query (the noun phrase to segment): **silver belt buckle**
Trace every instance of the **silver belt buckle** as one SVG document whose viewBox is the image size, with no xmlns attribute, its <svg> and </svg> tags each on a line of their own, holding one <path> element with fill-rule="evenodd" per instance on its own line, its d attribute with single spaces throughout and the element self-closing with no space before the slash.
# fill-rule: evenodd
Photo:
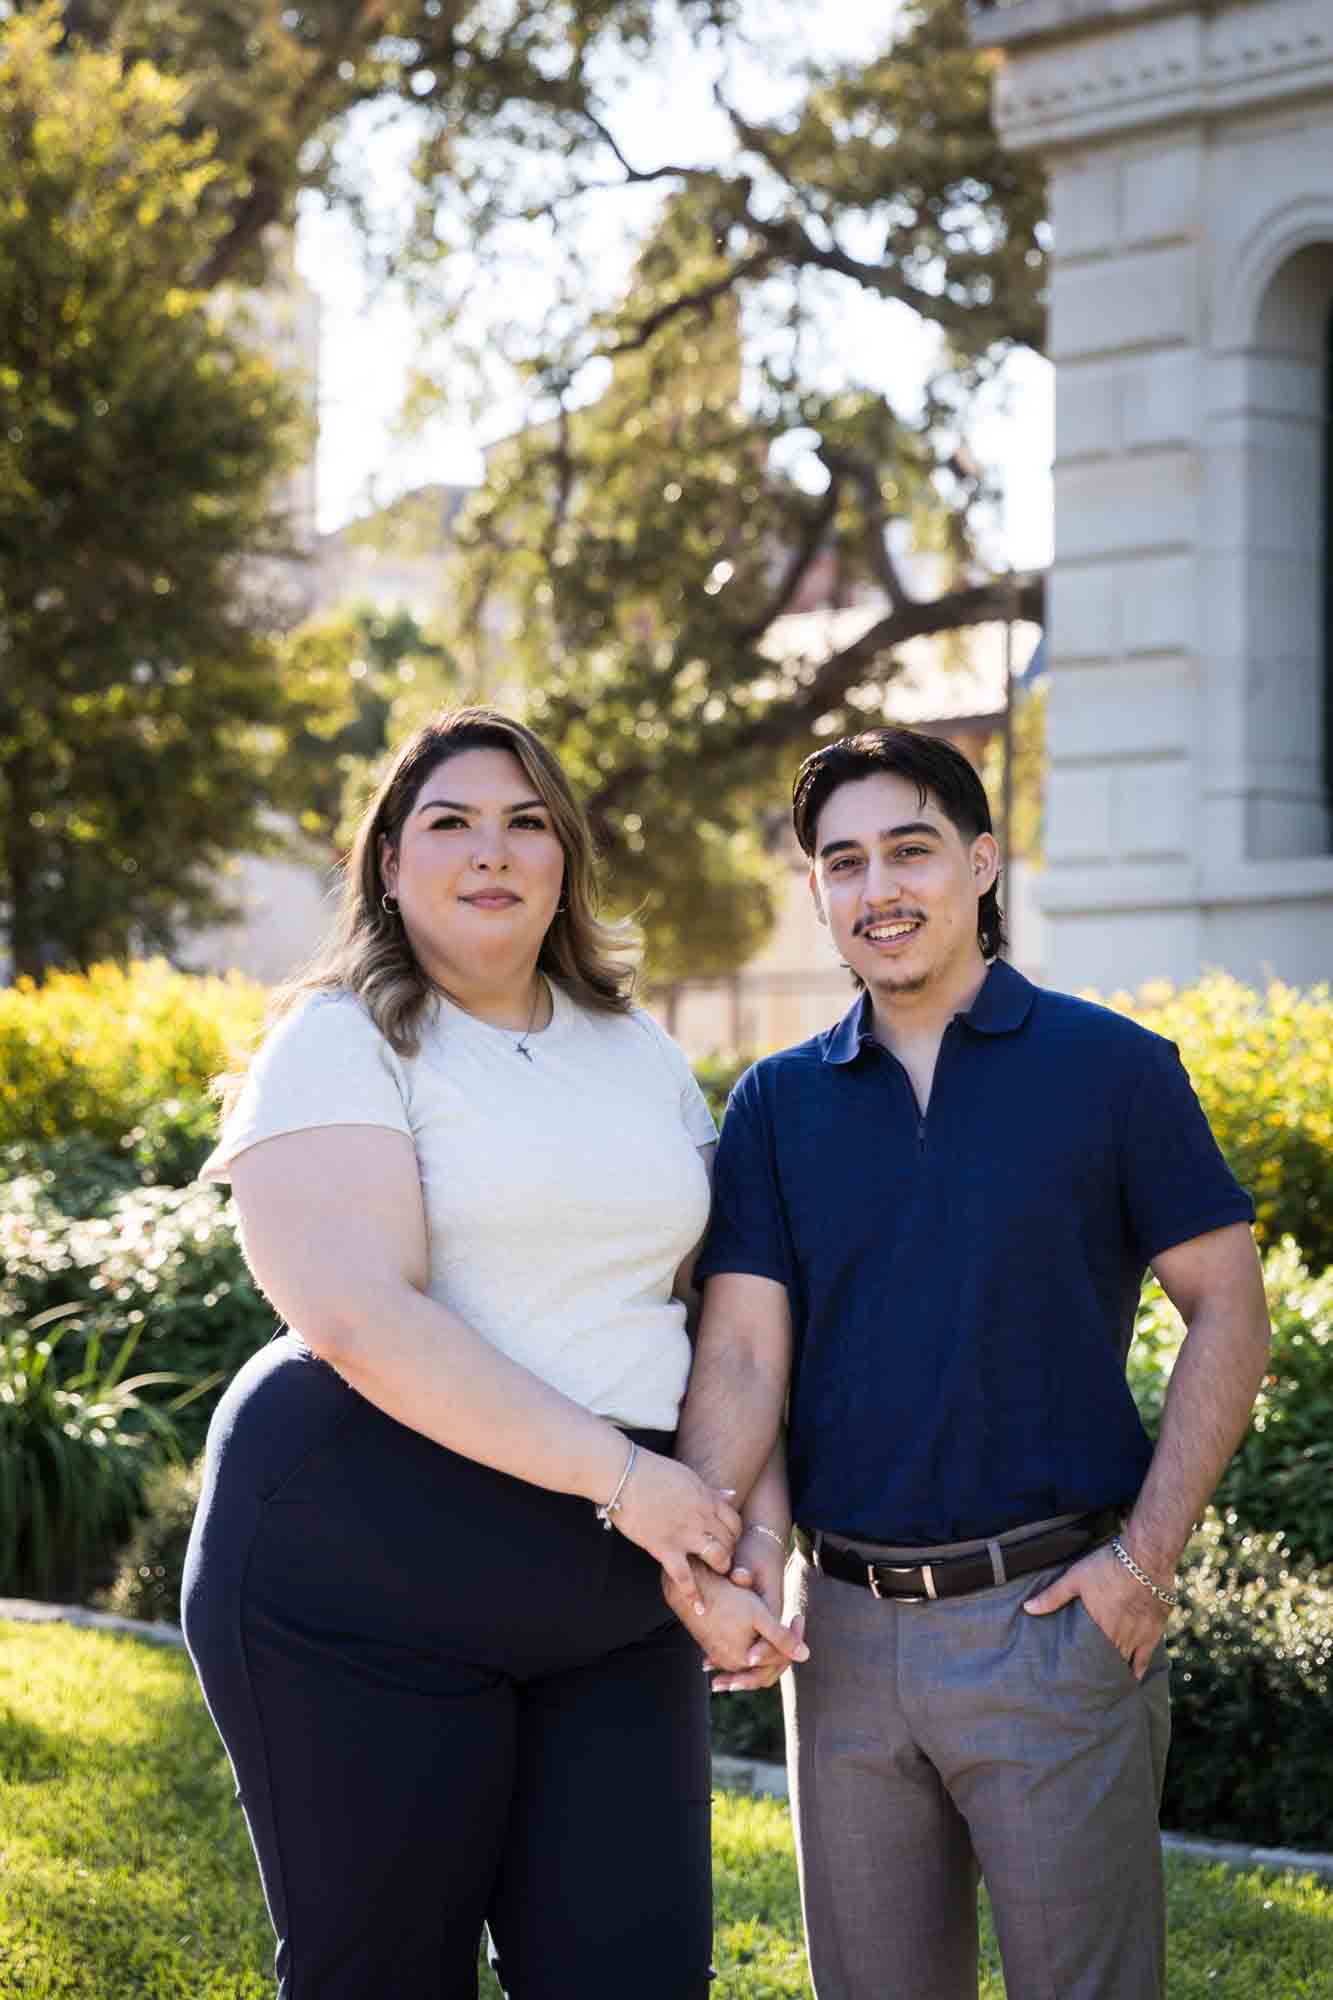
<svg viewBox="0 0 1333 2000">
<path fill-rule="evenodd" d="M 903 1602 L 916 1602 L 935 1601 L 937 1597 L 932 1565 L 927 1563 L 909 1565 L 867 1564 L 869 1584 L 872 1594 L 877 1600 L 884 1601 L 884 1594 L 880 1589 L 878 1571 L 884 1570 L 892 1574 L 908 1575 L 919 1572 L 925 1585 L 925 1593 L 893 1594 L 892 1601 Z"/>
</svg>

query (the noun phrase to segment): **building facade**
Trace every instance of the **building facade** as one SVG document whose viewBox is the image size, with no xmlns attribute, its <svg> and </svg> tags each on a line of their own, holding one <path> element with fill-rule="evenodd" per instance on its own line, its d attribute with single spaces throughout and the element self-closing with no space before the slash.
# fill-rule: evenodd
<svg viewBox="0 0 1333 2000">
<path fill-rule="evenodd" d="M 1333 0 L 976 0 L 974 38 L 1001 53 L 994 98 L 997 127 L 1009 147 L 1040 153 L 1050 175 L 1053 240 L 1049 349 L 1056 377 L 1055 560 L 1050 601 L 1045 961 L 1052 984 L 1109 989 L 1160 976 L 1187 982 L 1209 965 L 1307 983 L 1333 975 L 1333 694 Z"/>
</svg>

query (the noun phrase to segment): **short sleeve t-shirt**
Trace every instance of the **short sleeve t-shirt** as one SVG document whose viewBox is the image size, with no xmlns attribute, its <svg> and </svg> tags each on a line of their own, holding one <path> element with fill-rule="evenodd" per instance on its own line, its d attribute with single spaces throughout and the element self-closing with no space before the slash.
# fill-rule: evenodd
<svg viewBox="0 0 1333 2000">
<path fill-rule="evenodd" d="M 526 1038 L 530 1061 L 517 1054 L 518 1036 L 478 1021 L 444 998 L 431 1003 L 416 1056 L 398 1057 L 353 995 L 317 994 L 282 1020 L 259 1051 L 202 1179 L 225 1180 L 236 1157 L 262 1139 L 318 1127 L 361 1123 L 404 1133 L 415 1149 L 429 1234 L 429 1294 L 513 1359 L 593 1412 L 630 1426 L 671 1431 L 676 1423 L 691 1358 L 683 1305 L 671 1296 L 675 1273 L 708 1221 L 708 1182 L 700 1151 L 717 1137 L 712 1117 L 681 1050 L 647 1013 L 599 1014 L 579 1006 L 551 981 L 553 1012 L 548 1028 Z"/>
</svg>

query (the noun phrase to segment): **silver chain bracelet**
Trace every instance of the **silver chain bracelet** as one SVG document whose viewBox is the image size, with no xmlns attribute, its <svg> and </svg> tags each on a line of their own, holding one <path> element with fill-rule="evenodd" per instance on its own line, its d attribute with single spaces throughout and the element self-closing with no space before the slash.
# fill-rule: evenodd
<svg viewBox="0 0 1333 2000">
<path fill-rule="evenodd" d="M 1118 1537 L 1111 1537 L 1109 1547 L 1119 1561 L 1137 1581 L 1149 1589 L 1158 1600 L 1170 1608 L 1179 1604 L 1179 1592 L 1163 1590 L 1143 1570 L 1128 1552 Z"/>
<path fill-rule="evenodd" d="M 621 1510 L 623 1492 L 633 1469 L 638 1455 L 639 1447 L 635 1441 L 629 1439 L 629 1453 L 619 1481 L 611 1497 L 606 1503 L 596 1505 L 595 1512 L 603 1527 L 609 1532 L 613 1526 L 611 1516 Z"/>
<path fill-rule="evenodd" d="M 757 1533 L 773 1541 L 785 1554 L 787 1550 L 787 1539 L 765 1524 L 754 1522 L 746 1524 L 743 1533 Z"/>
</svg>

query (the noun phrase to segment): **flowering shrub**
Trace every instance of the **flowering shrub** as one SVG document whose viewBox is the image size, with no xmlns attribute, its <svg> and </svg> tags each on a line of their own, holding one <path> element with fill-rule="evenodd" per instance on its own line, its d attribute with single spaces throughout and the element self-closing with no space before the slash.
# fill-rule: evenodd
<svg viewBox="0 0 1333 2000">
<path fill-rule="evenodd" d="M 1117 993 L 1109 1003 L 1176 1043 L 1225 1158 L 1256 1202 L 1258 1240 L 1267 1246 L 1291 1234 L 1315 1271 L 1333 1264 L 1333 995 L 1326 984 L 1303 992 L 1273 980 L 1262 994 L 1225 974 L 1214 971 L 1190 988 L 1176 990 L 1165 984 L 1146 986 L 1135 997 Z"/>
<path fill-rule="evenodd" d="M 191 1178 L 209 1148 L 215 1115 L 208 1097 L 209 1082 L 253 1036 L 263 1016 L 264 991 L 242 977 L 200 978 L 181 973 L 159 960 L 129 966 L 99 965 L 86 975 L 54 973 L 39 987 L 26 979 L 0 992 L 0 1147 L 22 1146 L 39 1166 L 43 1147 L 73 1139 L 131 1163 L 138 1180 L 183 1183 Z"/>
</svg>

